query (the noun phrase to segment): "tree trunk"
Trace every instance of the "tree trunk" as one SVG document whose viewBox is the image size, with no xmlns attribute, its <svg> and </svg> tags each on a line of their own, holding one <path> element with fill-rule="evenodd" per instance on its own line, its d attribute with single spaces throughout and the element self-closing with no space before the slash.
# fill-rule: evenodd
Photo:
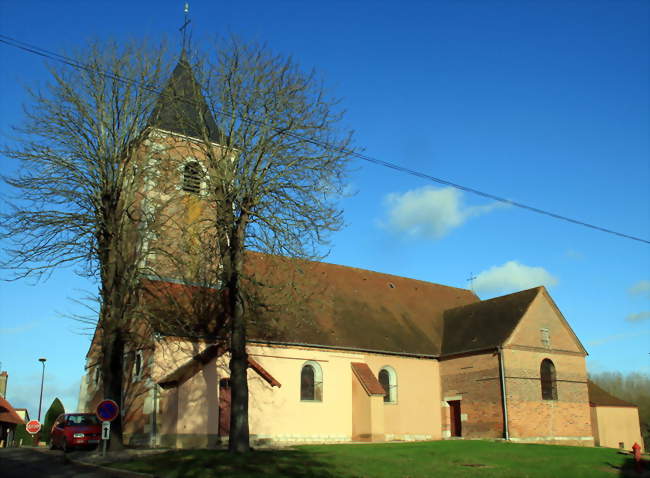
<svg viewBox="0 0 650 478">
<path fill-rule="evenodd" d="M 108 327 L 104 329 L 104 333 L 103 360 L 102 367 L 104 399 L 110 399 L 116 402 L 120 408 L 120 412 L 116 418 L 111 423 L 109 450 L 114 451 L 118 451 L 123 449 L 122 419 L 122 389 L 123 373 L 124 339 L 119 326 L 115 327 Z"/>
<path fill-rule="evenodd" d="M 230 271 L 228 284 L 231 327 L 230 366 L 231 394 L 231 416 L 229 436 L 229 452 L 234 453 L 246 453 L 250 451 L 248 414 L 248 385 L 247 378 L 248 358 L 246 348 L 246 326 L 244 318 L 244 307 L 241 288 L 241 278 L 243 266 L 244 246 L 244 234 L 247 215 L 243 214 L 236 227 L 230 250 Z"/>
</svg>

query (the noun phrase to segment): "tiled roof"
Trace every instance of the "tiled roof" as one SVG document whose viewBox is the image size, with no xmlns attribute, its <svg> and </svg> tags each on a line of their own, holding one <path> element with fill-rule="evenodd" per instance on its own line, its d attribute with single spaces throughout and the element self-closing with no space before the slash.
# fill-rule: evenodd
<svg viewBox="0 0 650 478">
<path fill-rule="evenodd" d="M 245 264 L 247 283 L 263 286 L 247 288 L 247 334 L 250 341 L 316 346 L 424 356 L 446 356 L 498 347 L 509 337 L 533 301 L 544 288 L 539 287 L 483 301 L 471 291 L 347 266 L 285 258 L 257 253 L 247 252 Z M 153 288 L 173 295 L 176 302 L 201 305 L 198 313 L 186 312 L 182 315 L 199 317 L 195 330 L 205 332 L 207 322 L 219 316 L 224 297 L 220 291 L 172 283 L 152 281 Z M 212 306 L 205 298 L 211 295 L 217 299 Z M 163 332 L 169 335 L 176 335 L 172 329 Z"/>
<path fill-rule="evenodd" d="M 450 309 L 444 312 L 441 355 L 450 355 L 475 350 L 480 350 L 498 347 L 508 338 L 523 316 L 534 299 L 541 292 L 542 286 L 503 296 Z"/>
<path fill-rule="evenodd" d="M 636 407 L 638 406 L 618 398 L 612 395 L 593 382 L 588 380 L 588 390 L 590 406 L 604 406 L 627 407 Z"/>
<path fill-rule="evenodd" d="M 251 312 L 249 337 L 253 339 L 327 346 L 340 348 L 420 355 L 438 355 L 441 347 L 441 323 L 444 310 L 478 301 L 478 297 L 471 291 L 372 271 L 325 263 L 282 259 L 262 254 L 248 254 L 248 266 L 254 280 L 266 284 L 257 300 L 261 305 Z"/>
<path fill-rule="evenodd" d="M 355 375 L 359 380 L 368 395 L 379 395 L 383 396 L 386 394 L 385 390 L 366 363 L 354 362 L 350 364 Z"/>
<path fill-rule="evenodd" d="M 0 423 L 19 424 L 23 424 L 24 422 L 16 412 L 15 410 L 7 400 L 0 395 Z"/>
</svg>

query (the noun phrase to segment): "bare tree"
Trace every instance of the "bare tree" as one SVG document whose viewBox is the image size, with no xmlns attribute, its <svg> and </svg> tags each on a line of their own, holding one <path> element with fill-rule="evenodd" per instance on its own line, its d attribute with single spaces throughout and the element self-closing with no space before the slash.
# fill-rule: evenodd
<svg viewBox="0 0 650 478">
<path fill-rule="evenodd" d="M 45 89 L 29 91 L 31 102 L 26 108 L 24 123 L 15 129 L 15 141 L 3 150 L 4 155 L 19 161 L 19 169 L 16 175 L 2 179 L 14 189 L 14 197 L 8 199 L 8 210 L 0 219 L 9 257 L 5 266 L 14 272 L 13 278 L 48 276 L 53 269 L 64 266 L 75 266 L 79 274 L 97 279 L 100 305 L 96 339 L 100 341 L 103 396 L 122 404 L 124 374 L 124 356 L 133 334 L 132 315 L 140 296 L 140 277 L 149 273 L 147 256 L 153 252 L 149 244 L 151 234 L 163 219 L 157 212 L 165 207 L 143 194 L 151 174 L 145 145 L 150 118 L 158 97 L 155 90 L 141 85 L 158 85 L 167 77 L 168 69 L 161 49 L 138 44 L 121 47 L 115 44 L 94 44 L 76 56 L 78 67 L 49 65 L 50 80 Z M 112 428 L 111 449 L 122 447 L 122 427 L 119 416 Z"/>
<path fill-rule="evenodd" d="M 292 258 L 320 258 L 329 234 L 342 226 L 342 217 L 337 202 L 344 189 L 344 179 L 349 158 L 352 133 L 341 128 L 342 115 L 336 101 L 329 99 L 314 74 L 304 74 L 293 61 L 274 54 L 264 47 L 243 44 L 234 39 L 217 48 L 216 62 L 204 61 L 199 80 L 212 114 L 222 134 L 219 146 L 203 134 L 203 155 L 206 175 L 204 197 L 211 213 L 204 216 L 202 231 L 212 231 L 220 264 L 218 271 L 223 290 L 225 318 L 229 328 L 230 376 L 232 393 L 229 450 L 235 453 L 249 452 L 247 357 L 246 347 L 247 329 L 245 317 L 251 296 L 245 289 L 256 285 L 246 275 L 246 251 L 259 251 Z"/>
</svg>

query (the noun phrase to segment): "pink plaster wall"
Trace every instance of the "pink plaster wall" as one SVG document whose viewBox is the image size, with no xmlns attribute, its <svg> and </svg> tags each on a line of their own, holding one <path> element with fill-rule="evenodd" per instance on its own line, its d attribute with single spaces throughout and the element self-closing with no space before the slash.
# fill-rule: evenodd
<svg viewBox="0 0 650 478">
<path fill-rule="evenodd" d="M 295 347 L 250 345 L 249 355 L 280 383 L 281 387 L 272 387 L 253 370 L 249 368 L 249 423 L 251 435 L 257 438 L 283 442 L 349 441 L 353 439 L 353 407 L 363 403 L 355 398 L 352 362 L 367 362 L 376 376 L 383 366 L 390 365 L 397 374 L 397 403 L 385 403 L 379 395 L 373 402 L 366 394 L 363 414 L 373 421 L 373 434 L 385 433 L 386 439 L 440 439 L 441 435 L 439 368 L 437 360 Z M 160 429 L 170 434 L 175 425 L 178 435 L 216 434 L 218 429 L 218 380 L 229 376 L 227 355 L 207 364 L 201 371 L 178 387 L 175 397 L 173 389 L 165 391 L 160 413 Z M 175 341 L 157 347 L 153 376 L 160 378 L 171 372 L 206 346 Z M 322 401 L 300 401 L 300 371 L 307 361 L 317 362 L 322 369 L 323 386 Z"/>
</svg>

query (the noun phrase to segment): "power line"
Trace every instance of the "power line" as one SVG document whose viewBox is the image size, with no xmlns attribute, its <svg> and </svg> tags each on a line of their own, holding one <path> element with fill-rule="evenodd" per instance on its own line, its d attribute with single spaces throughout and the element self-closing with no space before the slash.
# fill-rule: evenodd
<svg viewBox="0 0 650 478">
<path fill-rule="evenodd" d="M 344 148 L 340 148 L 318 140 L 301 136 L 295 133 L 278 130 L 277 132 L 284 135 L 325 149 L 344 153 L 361 160 L 413 176 L 453 188 L 479 196 L 553 218 L 624 238 L 644 243 L 650 244 L 650 240 L 626 234 L 559 214 L 525 204 L 459 184 L 419 171 L 394 163 L 369 156 Z M 135 80 L 89 66 L 63 55 L 58 54 L 31 44 L 0 34 L 0 42 L 19 49 L 65 64 L 74 68 L 96 73 L 114 80 L 137 86 L 153 93 L 162 94 L 161 90 L 152 86 L 143 84 Z M 218 110 L 214 110 L 219 114 L 260 126 L 264 123 L 258 120 L 239 118 L 234 114 Z M 186 98 L 182 101 L 190 102 Z"/>
</svg>

